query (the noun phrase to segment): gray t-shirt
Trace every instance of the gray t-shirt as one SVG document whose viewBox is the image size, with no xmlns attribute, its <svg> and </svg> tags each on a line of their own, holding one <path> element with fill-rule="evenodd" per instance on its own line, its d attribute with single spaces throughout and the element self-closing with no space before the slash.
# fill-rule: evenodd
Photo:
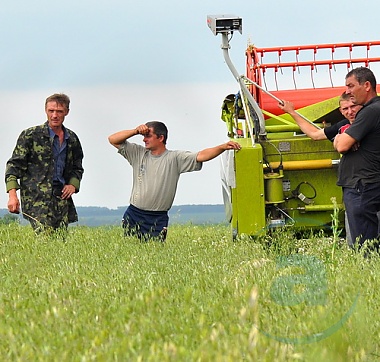
<svg viewBox="0 0 380 362">
<path fill-rule="evenodd" d="M 185 172 L 198 171 L 202 169 L 202 163 L 196 160 L 197 154 L 189 151 L 167 150 L 162 154 L 158 156 L 152 155 L 150 151 L 139 145 L 125 141 L 120 147 L 118 152 L 130 163 L 133 169 L 133 186 L 129 203 L 140 209 L 150 211 L 167 211 L 171 208 L 175 195 L 180 174 Z"/>
</svg>

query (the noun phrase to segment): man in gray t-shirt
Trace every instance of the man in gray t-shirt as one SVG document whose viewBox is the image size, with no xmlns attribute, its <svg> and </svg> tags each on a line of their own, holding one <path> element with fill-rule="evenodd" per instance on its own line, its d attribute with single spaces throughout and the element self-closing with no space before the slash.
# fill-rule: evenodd
<svg viewBox="0 0 380 362">
<path fill-rule="evenodd" d="M 168 211 L 171 207 L 174 199 L 180 174 L 183 173 L 201 170 L 203 162 L 209 161 L 227 150 L 240 150 L 240 145 L 236 142 L 232 141 L 194 153 L 187 151 L 173 151 L 166 148 L 168 130 L 163 122 L 153 121 L 139 126 L 134 129 L 121 131 L 109 136 L 109 141 L 131 165 L 133 169 L 133 185 L 130 200 L 130 204 L 123 217 L 123 225 L 126 235 L 135 235 L 144 240 L 156 238 L 164 242 L 168 223 Z M 139 134 L 143 136 L 145 147 L 129 142 L 128 139 Z"/>
</svg>

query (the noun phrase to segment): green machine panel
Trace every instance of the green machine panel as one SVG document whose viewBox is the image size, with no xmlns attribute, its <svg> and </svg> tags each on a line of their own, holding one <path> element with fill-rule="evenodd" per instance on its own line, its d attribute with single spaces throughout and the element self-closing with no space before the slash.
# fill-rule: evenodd
<svg viewBox="0 0 380 362">
<path fill-rule="evenodd" d="M 263 156 L 261 144 L 250 145 L 251 141 L 250 139 L 239 140 L 242 145 L 242 149 L 235 153 L 235 166 L 236 188 L 232 188 L 232 225 L 233 233 L 253 235 L 257 235 L 265 231 L 266 226 L 264 188 L 263 165 Z"/>
<path fill-rule="evenodd" d="M 340 219 L 344 220 L 341 188 L 336 185 L 338 167 L 340 156 L 333 148 L 331 142 L 327 141 L 316 142 L 307 137 L 295 136 L 293 137 L 274 139 L 254 144 L 247 138 L 237 140 L 243 146 L 240 151 L 236 152 L 234 161 L 236 186 L 231 189 L 232 213 L 231 227 L 234 235 L 245 234 L 256 236 L 266 232 L 270 229 L 278 227 L 289 227 L 313 229 L 331 229 L 332 213 L 336 207 L 342 210 Z"/>
</svg>

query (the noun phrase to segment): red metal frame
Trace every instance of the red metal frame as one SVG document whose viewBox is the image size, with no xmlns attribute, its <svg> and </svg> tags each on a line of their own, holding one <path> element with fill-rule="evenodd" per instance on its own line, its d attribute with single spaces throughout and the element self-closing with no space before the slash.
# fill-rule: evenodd
<svg viewBox="0 0 380 362">
<path fill-rule="evenodd" d="M 315 70 L 317 66 L 328 66 L 329 71 L 336 65 L 346 64 L 348 70 L 355 64 L 360 64 L 367 66 L 375 62 L 380 62 L 380 56 L 370 56 L 371 49 L 380 46 L 380 41 L 372 41 L 368 42 L 341 43 L 331 44 L 323 44 L 292 46 L 286 46 L 266 48 L 260 48 L 250 45 L 246 51 L 246 74 L 248 78 L 263 87 L 263 79 L 265 72 L 269 69 L 273 69 L 276 75 L 278 71 L 289 67 L 294 72 L 301 67 L 310 67 L 311 73 Z M 277 89 L 271 92 L 281 99 L 289 99 L 288 95 L 292 95 L 296 108 L 298 108 L 330 98 L 332 94 L 338 95 L 344 91 L 344 87 L 335 87 L 331 86 L 326 88 L 294 89 L 280 91 Z M 279 108 L 274 103 L 274 101 L 259 89 L 252 84 L 249 89 L 262 109 L 267 109 L 266 105 L 273 111 Z M 335 49 L 343 48 L 347 49 L 348 57 L 336 59 L 334 57 L 336 54 Z M 316 59 L 322 49 L 331 49 L 330 59 Z M 265 56 L 269 53 L 277 53 L 278 57 L 278 62 L 273 62 L 273 55 L 271 63 L 265 63 Z M 290 52 L 294 52 L 295 57 L 295 61 L 280 61 L 284 54 Z M 351 57 L 353 50 L 358 48 L 362 51 L 366 52 L 366 56 L 355 58 Z M 312 59 L 299 61 L 298 60 L 299 55 L 310 57 L 310 50 Z M 379 48 L 376 48 L 377 55 L 379 55 Z M 305 98 L 306 95 L 310 98 Z"/>
</svg>

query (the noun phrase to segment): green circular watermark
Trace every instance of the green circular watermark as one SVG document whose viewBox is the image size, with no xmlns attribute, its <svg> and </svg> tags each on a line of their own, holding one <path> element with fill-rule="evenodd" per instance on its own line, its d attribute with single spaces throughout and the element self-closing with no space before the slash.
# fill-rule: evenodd
<svg viewBox="0 0 380 362">
<path fill-rule="evenodd" d="M 324 310 L 328 309 L 328 282 L 325 264 L 315 256 L 309 255 L 295 254 L 276 258 L 276 265 L 276 275 L 269 289 L 270 302 L 274 303 L 275 309 L 274 315 L 282 309 L 280 308 L 286 308 L 298 322 L 301 317 L 297 316 L 297 306 L 302 306 L 303 316 L 305 319 L 305 309 L 310 308 L 314 311 L 319 309 Z M 283 343 L 292 344 L 304 344 L 316 342 L 327 338 L 338 331 L 347 321 L 352 314 L 357 304 L 359 297 L 358 292 L 348 310 L 341 314 L 338 321 L 319 331 L 301 336 L 289 337 L 289 330 L 285 331 L 282 336 L 280 333 L 270 333 L 262 328 L 256 327 L 263 335 Z M 292 322 L 292 318 L 287 319 L 288 326 Z M 337 311 L 331 311 L 336 319 Z M 287 314 L 283 313 L 285 319 Z"/>
</svg>

